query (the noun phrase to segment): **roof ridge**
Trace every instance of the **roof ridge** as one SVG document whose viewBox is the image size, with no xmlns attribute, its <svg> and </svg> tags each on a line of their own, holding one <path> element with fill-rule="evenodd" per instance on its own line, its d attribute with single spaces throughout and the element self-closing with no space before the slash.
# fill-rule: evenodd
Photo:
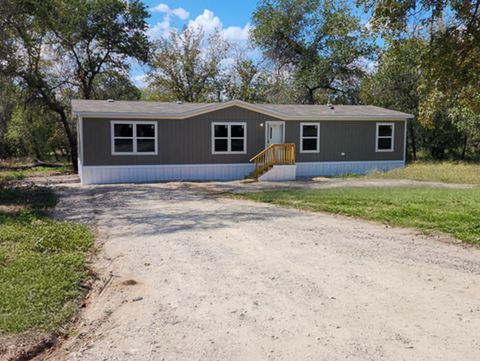
<svg viewBox="0 0 480 361">
<path fill-rule="evenodd" d="M 285 104 L 263 103 L 251 103 L 236 99 L 224 102 L 200 103 L 183 103 L 150 101 L 146 100 L 136 101 L 121 100 L 117 101 L 99 100 L 90 100 L 74 99 L 72 103 L 72 112 L 77 115 L 86 116 L 113 117 L 118 116 L 129 117 L 137 117 L 173 119 L 183 119 L 236 106 L 248 110 L 284 120 L 294 120 L 347 119 L 371 120 L 380 119 L 384 120 L 413 118 L 413 115 L 372 105 L 335 105 L 333 110 L 330 105 L 318 104 Z"/>
</svg>

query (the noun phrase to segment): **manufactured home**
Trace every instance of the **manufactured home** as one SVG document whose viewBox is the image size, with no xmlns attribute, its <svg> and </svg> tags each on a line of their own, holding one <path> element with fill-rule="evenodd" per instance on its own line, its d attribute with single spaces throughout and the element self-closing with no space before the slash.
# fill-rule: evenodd
<svg viewBox="0 0 480 361">
<path fill-rule="evenodd" d="M 413 115 L 373 106 L 341 105 L 309 105 L 253 104 L 237 100 L 220 103 L 183 103 L 100 100 L 73 100 L 72 110 L 77 119 L 78 133 L 78 163 L 81 182 L 85 184 L 182 180 L 225 180 L 242 179 L 250 175 L 260 180 L 289 180 L 301 177 L 328 176 L 349 173 L 364 173 L 374 170 L 388 170 L 405 166 L 407 120 Z"/>
</svg>

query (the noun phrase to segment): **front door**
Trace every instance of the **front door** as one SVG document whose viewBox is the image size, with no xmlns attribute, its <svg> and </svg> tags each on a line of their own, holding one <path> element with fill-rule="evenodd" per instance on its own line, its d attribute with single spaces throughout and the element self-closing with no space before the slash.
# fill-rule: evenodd
<svg viewBox="0 0 480 361">
<path fill-rule="evenodd" d="M 284 122 L 266 122 L 266 145 L 267 147 L 272 144 L 277 144 L 284 143 Z"/>
</svg>

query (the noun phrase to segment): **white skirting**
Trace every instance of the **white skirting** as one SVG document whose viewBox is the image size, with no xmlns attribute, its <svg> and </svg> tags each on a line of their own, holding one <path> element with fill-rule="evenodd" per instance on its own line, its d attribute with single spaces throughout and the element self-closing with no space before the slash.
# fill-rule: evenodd
<svg viewBox="0 0 480 361">
<path fill-rule="evenodd" d="M 121 166 L 83 166 L 79 161 L 79 173 L 82 184 L 91 184 L 133 182 L 145 182 L 187 180 L 228 180 L 243 179 L 254 170 L 254 165 L 249 163 L 233 164 L 202 164 L 168 165 L 143 165 Z M 354 162 L 302 162 L 292 166 L 276 166 L 262 176 L 260 180 L 268 180 L 273 181 L 294 179 L 298 177 L 332 176 L 350 173 L 364 174 L 370 171 L 377 170 L 384 171 L 404 167 L 404 160 L 398 161 L 376 161 Z"/>
<path fill-rule="evenodd" d="M 351 173 L 356 174 L 365 174 L 373 170 L 385 171 L 397 168 L 405 167 L 405 163 L 402 159 L 397 161 L 364 161 L 342 162 L 301 162 L 296 164 L 297 168 L 296 173 L 297 177 L 331 176 L 337 176 L 343 174 L 347 174 Z"/>
<path fill-rule="evenodd" d="M 254 170 L 254 164 L 191 164 L 185 165 L 149 165 L 141 166 L 137 165 L 129 166 L 84 166 L 79 169 L 82 184 L 122 183 L 137 182 L 171 181 L 178 180 L 226 180 L 243 179 Z"/>
<path fill-rule="evenodd" d="M 271 169 L 262 175 L 257 179 L 260 181 L 280 181 L 295 180 L 296 176 L 296 165 L 274 165 Z"/>
</svg>

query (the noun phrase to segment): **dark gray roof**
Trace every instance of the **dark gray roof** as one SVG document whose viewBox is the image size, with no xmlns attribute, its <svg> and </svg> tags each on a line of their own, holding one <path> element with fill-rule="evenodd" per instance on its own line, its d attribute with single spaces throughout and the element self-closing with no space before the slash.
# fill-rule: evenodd
<svg viewBox="0 0 480 361">
<path fill-rule="evenodd" d="M 328 105 L 269 104 L 254 104 L 236 100 L 220 103 L 187 103 L 165 102 L 127 101 L 81 100 L 72 100 L 72 111 L 75 115 L 95 117 L 114 117 L 163 118 L 182 119 L 229 107 L 236 106 L 262 113 L 285 120 L 323 120 L 330 119 L 349 120 L 366 120 L 370 119 L 393 120 L 414 118 L 412 115 L 375 106 L 355 105 L 336 105 L 332 107 Z"/>
</svg>

